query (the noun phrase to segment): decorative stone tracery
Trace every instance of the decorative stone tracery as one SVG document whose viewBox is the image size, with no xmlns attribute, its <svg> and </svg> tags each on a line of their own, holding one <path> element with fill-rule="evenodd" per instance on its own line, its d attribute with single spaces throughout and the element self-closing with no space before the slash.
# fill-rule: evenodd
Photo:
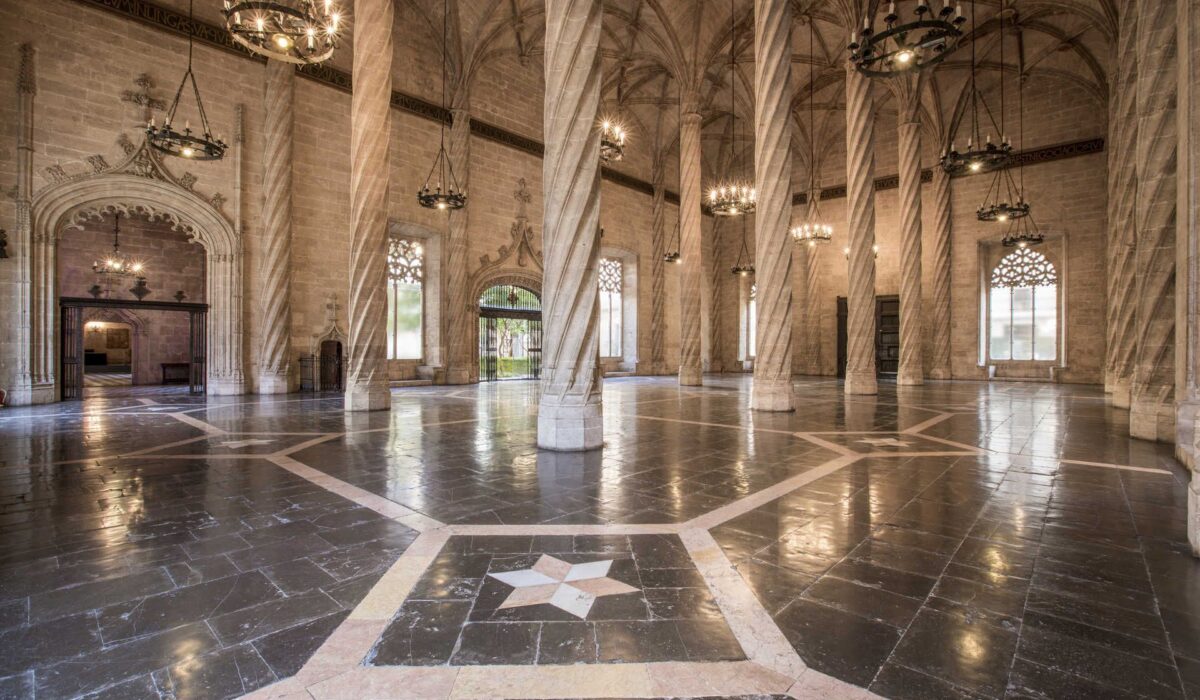
<svg viewBox="0 0 1200 700">
<path fill-rule="evenodd" d="M 32 248 L 30 257 L 31 285 L 30 363 L 34 403 L 49 402 L 58 399 L 57 294 L 56 263 L 58 237 L 65 228 L 79 225 L 87 219 L 119 211 L 164 221 L 204 247 L 206 254 L 206 299 L 210 306 L 207 345 L 207 393 L 216 395 L 244 393 L 242 298 L 242 242 L 231 221 L 200 194 L 183 186 L 144 141 L 118 165 L 101 173 L 91 172 L 68 177 L 39 191 L 31 202 Z"/>
</svg>

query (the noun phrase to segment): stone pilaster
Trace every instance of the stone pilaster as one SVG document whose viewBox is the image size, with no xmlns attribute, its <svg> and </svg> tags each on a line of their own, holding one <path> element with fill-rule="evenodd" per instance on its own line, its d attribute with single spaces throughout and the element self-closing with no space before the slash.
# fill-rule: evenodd
<svg viewBox="0 0 1200 700">
<path fill-rule="evenodd" d="M 1135 278 L 1136 284 L 1135 333 L 1138 340 L 1133 374 L 1130 411 L 1130 435 L 1144 439 L 1168 441 L 1174 439 L 1175 339 L 1175 288 L 1176 166 L 1177 144 L 1176 111 L 1177 84 L 1175 0 L 1137 3 L 1137 106 L 1136 169 L 1137 173 Z"/>
<path fill-rule="evenodd" d="M 717 255 L 723 236 L 728 236 L 730 227 L 720 225 L 719 221 L 714 221 L 711 237 L 702 244 L 702 258 L 705 269 L 703 292 L 702 319 L 702 367 L 704 372 L 720 373 L 724 371 L 722 359 L 722 327 L 720 309 L 720 295 L 722 283 L 729 272 L 726 262 Z"/>
<path fill-rule="evenodd" d="M 1111 392 L 1113 405 L 1129 409 L 1132 376 L 1137 344 L 1134 319 L 1135 308 L 1136 230 L 1135 204 L 1137 188 L 1136 164 L 1137 118 L 1137 54 L 1136 49 L 1137 19 L 1136 0 L 1121 0 L 1118 4 L 1118 27 L 1117 54 L 1111 85 L 1108 150 L 1108 241 L 1107 246 L 1108 296 L 1105 378 L 1105 390 Z"/>
<path fill-rule="evenodd" d="M 448 234 L 445 249 L 445 264 L 446 334 L 446 365 L 445 380 L 447 384 L 463 384 L 471 382 L 476 363 L 475 348 L 469 340 L 475 337 L 471 324 L 476 321 L 468 281 L 469 276 L 468 253 L 468 226 L 471 207 L 469 201 L 465 208 L 449 211 Z M 448 136 L 447 154 L 460 187 L 467 192 L 469 173 L 470 114 L 465 107 L 466 99 L 462 97 L 457 108 L 452 110 L 452 123 Z"/>
<path fill-rule="evenodd" d="M 603 432 L 598 355 L 598 277 L 600 188 L 599 137 L 595 127 L 599 103 L 601 76 L 599 45 L 603 9 L 599 0 L 547 0 L 546 9 L 544 130 L 546 147 L 543 165 L 544 201 L 543 243 L 545 279 L 543 302 L 544 324 L 541 393 L 538 418 L 538 447 L 570 452 L 602 447 Z"/>
<path fill-rule="evenodd" d="M 898 385 L 920 385 L 924 383 L 923 362 L 922 259 L 921 144 L 919 109 L 920 84 L 917 75 L 906 75 L 894 79 L 892 87 L 895 94 L 899 113 L 897 128 L 898 140 L 900 241 L 900 353 L 897 380 Z"/>
<path fill-rule="evenodd" d="M 391 70 L 393 50 L 393 3 L 389 0 L 358 0 L 355 4 L 355 32 L 353 48 L 353 68 L 354 82 L 351 109 L 351 184 L 349 317 L 345 405 L 347 411 L 383 410 L 391 407 L 386 364 L 386 316 L 387 196 L 389 180 L 388 156 L 390 125 Z"/>
<path fill-rule="evenodd" d="M 14 284 L 15 288 L 16 320 L 14 345 L 16 349 L 15 370 L 9 397 L 9 405 L 25 405 L 32 402 L 31 336 L 31 249 L 32 223 L 31 219 L 34 140 L 33 135 L 34 104 L 37 92 L 36 67 L 36 49 L 30 44 L 21 44 L 20 49 L 20 62 L 17 84 L 17 140 L 16 225 L 9 242 L 9 255 L 16 267 Z"/>
<path fill-rule="evenodd" d="M 857 72 L 851 63 L 846 63 L 847 218 L 849 247 L 847 315 L 847 348 L 845 390 L 846 394 L 877 394 L 875 355 L 875 258 L 873 247 L 875 242 L 874 173 L 874 107 L 871 80 Z"/>
<path fill-rule="evenodd" d="M 701 320 L 702 308 L 701 293 L 702 277 L 705 273 L 702 256 L 701 206 L 702 202 L 701 177 L 701 115 L 693 110 L 682 114 L 680 118 L 680 246 L 681 259 L 680 272 L 680 365 L 678 379 L 679 385 L 696 386 L 702 385 L 701 344 Z"/>
<path fill-rule="evenodd" d="M 755 0 L 755 176 L 758 199 L 755 214 L 755 228 L 757 299 L 756 347 L 751 409 L 765 411 L 792 411 L 792 242 L 790 237 L 792 156 L 789 118 L 792 95 L 790 75 L 792 14 L 790 0 Z"/>
<path fill-rule="evenodd" d="M 262 332 L 259 359 L 258 392 L 262 394 L 286 393 L 292 389 L 291 370 L 291 263 L 293 194 L 294 94 L 295 66 L 282 61 L 268 60 L 265 69 L 266 80 L 264 105 L 263 252 L 260 277 L 262 301 Z"/>
<path fill-rule="evenodd" d="M 932 236 L 932 258 L 930 328 L 931 335 L 929 365 L 927 373 L 931 379 L 951 379 L 951 275 L 952 233 L 951 178 L 941 167 L 935 166 L 932 170 L 931 194 L 934 211 Z"/>
<path fill-rule="evenodd" d="M 652 251 L 650 263 L 651 289 L 651 323 L 650 327 L 651 347 L 651 360 L 648 374 L 659 375 L 667 373 L 665 353 L 666 301 L 666 265 L 664 258 L 666 252 L 666 235 L 665 168 L 661 158 L 655 157 L 652 173 L 653 192 L 651 205 L 652 217 Z"/>
</svg>

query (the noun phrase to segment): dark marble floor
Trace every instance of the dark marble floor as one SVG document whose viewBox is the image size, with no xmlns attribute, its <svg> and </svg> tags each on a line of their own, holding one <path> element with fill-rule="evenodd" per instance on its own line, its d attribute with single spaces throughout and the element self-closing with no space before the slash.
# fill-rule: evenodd
<svg viewBox="0 0 1200 700">
<path fill-rule="evenodd" d="M 751 414 L 748 379 L 728 376 L 682 392 L 669 378 L 605 381 L 605 450 L 577 456 L 536 451 L 536 383 L 399 390 L 388 413 L 346 414 L 337 396 L 201 397 L 166 391 L 98 391 L 81 402 L 0 411 L 0 697 L 222 698 L 287 685 L 334 634 L 359 635 L 344 678 L 304 677 L 302 697 L 370 696 L 353 683 L 376 672 L 460 673 L 487 665 L 580 668 L 582 682 L 612 664 L 697 664 L 757 664 L 789 678 L 782 656 L 795 655 L 812 671 L 888 697 L 1200 697 L 1200 564 L 1189 555 L 1184 532 L 1187 476 L 1165 447 L 1128 438 L 1125 413 L 1108 407 L 1096 388 L 1018 384 L 941 383 L 846 401 L 834 380 L 799 381 L 802 409 L 792 414 Z M 723 693 L 681 691 L 685 696 L 821 695 L 773 677 L 750 690 L 731 680 Z M 737 594 L 738 586 L 778 634 L 781 653 Z M 706 530 L 717 541 L 718 560 L 693 535 Z M 530 687 L 503 696 L 572 697 Z M 414 555 L 419 538 L 435 537 L 432 551 Z"/>
</svg>

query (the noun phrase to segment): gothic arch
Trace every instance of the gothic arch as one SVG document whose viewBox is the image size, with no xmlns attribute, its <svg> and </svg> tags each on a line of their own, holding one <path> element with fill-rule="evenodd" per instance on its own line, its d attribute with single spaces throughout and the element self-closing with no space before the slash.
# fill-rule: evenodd
<svg viewBox="0 0 1200 700">
<path fill-rule="evenodd" d="M 131 328 L 131 382 L 136 385 L 139 379 L 145 379 L 144 375 L 149 369 L 147 363 L 148 349 L 146 345 L 147 334 L 145 318 L 128 309 L 92 308 L 85 311 L 83 318 L 84 324 L 95 322 L 107 322 L 128 324 Z"/>
<path fill-rule="evenodd" d="M 208 393 L 216 395 L 244 394 L 241 269 L 242 253 L 240 236 L 232 223 L 213 203 L 190 188 L 191 183 L 177 179 L 167 170 L 155 152 L 143 141 L 117 167 L 60 180 L 36 193 L 31 203 L 30 311 L 30 368 L 33 403 L 45 403 L 58 399 L 57 244 L 63 229 L 79 225 L 87 218 L 113 212 L 136 213 L 167 222 L 204 247 L 206 256 L 206 299 L 210 306 L 208 329 Z"/>
</svg>

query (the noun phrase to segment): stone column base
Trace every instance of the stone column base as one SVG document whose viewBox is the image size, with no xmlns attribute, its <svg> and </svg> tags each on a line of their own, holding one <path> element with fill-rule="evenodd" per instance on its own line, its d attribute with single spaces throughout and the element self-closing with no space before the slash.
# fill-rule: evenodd
<svg viewBox="0 0 1200 700">
<path fill-rule="evenodd" d="M 1122 380 L 1114 380 L 1111 384 L 1111 402 L 1114 407 L 1125 409 L 1129 409 L 1131 405 L 1131 381 L 1127 378 Z"/>
<path fill-rule="evenodd" d="M 899 386 L 918 386 L 924 384 L 924 377 L 921 371 L 917 371 L 902 369 L 898 372 L 896 381 Z"/>
<path fill-rule="evenodd" d="M 390 389 L 385 385 L 355 385 L 351 384 L 344 393 L 344 411 L 377 411 L 390 409 Z"/>
<path fill-rule="evenodd" d="M 542 395 L 538 410 L 538 447 L 542 449 L 570 452 L 596 449 L 603 446 L 603 423 L 602 406 L 598 399 L 594 402 L 581 404 L 561 404 L 551 397 Z"/>
<path fill-rule="evenodd" d="M 1200 413 L 1200 401 L 1194 400 L 1182 401 L 1176 405 L 1175 426 L 1175 457 L 1195 473 L 1196 467 L 1196 423 L 1197 417 Z"/>
<path fill-rule="evenodd" d="M 241 395 L 246 394 L 245 384 L 244 380 L 240 378 L 213 378 L 211 377 L 207 379 L 206 388 L 206 394 L 214 396 Z"/>
<path fill-rule="evenodd" d="M 258 384 L 258 394 L 284 394 L 289 393 L 293 390 L 289 375 L 286 373 L 265 373 L 259 375 Z"/>
<path fill-rule="evenodd" d="M 936 368 L 931 368 L 928 372 L 928 378 L 934 380 L 950 380 L 952 376 L 950 369 Z"/>
<path fill-rule="evenodd" d="M 447 368 L 445 371 L 445 384 L 450 385 L 460 385 L 472 383 L 469 368 Z"/>
<path fill-rule="evenodd" d="M 1163 442 L 1171 442 L 1175 440 L 1175 414 L 1173 406 L 1163 402 L 1142 400 L 1133 402 L 1130 408 L 1130 435 L 1135 438 Z"/>
<path fill-rule="evenodd" d="M 703 373 L 701 369 L 697 368 L 686 368 L 681 366 L 679 370 L 678 379 L 679 386 L 702 386 Z"/>
<path fill-rule="evenodd" d="M 1200 476 L 1193 470 L 1188 492 L 1188 518 L 1187 529 L 1193 555 L 1200 558 Z"/>
<path fill-rule="evenodd" d="M 845 378 L 844 389 L 845 393 L 851 395 L 876 395 L 878 392 L 877 381 L 873 372 L 848 371 Z"/>
<path fill-rule="evenodd" d="M 794 410 L 793 397 L 793 387 L 790 379 L 774 379 L 770 380 L 755 378 L 752 383 L 752 389 L 750 405 L 753 410 L 769 412 L 789 412 Z"/>
</svg>

